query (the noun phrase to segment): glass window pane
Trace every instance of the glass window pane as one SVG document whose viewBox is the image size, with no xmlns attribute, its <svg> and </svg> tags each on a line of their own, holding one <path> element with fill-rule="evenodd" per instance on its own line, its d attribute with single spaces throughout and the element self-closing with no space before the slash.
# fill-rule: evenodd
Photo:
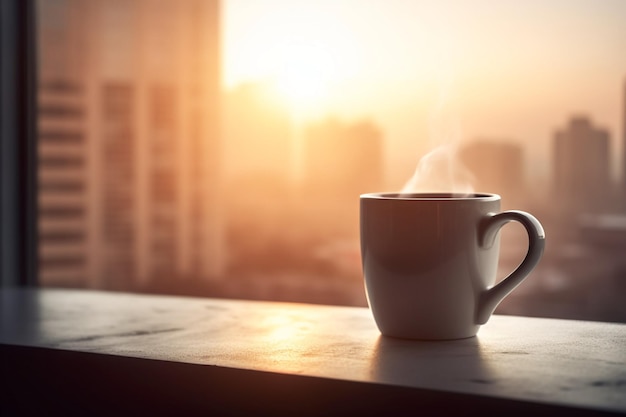
<svg viewBox="0 0 626 417">
<path fill-rule="evenodd" d="M 39 94 L 40 276 L 41 285 L 86 287 L 132 291 L 175 291 L 181 282 L 212 282 L 222 275 L 224 262 L 218 249 L 222 243 L 216 170 L 219 148 L 219 4 L 215 1 L 143 1 L 43 0 L 38 2 L 40 81 Z"/>
<path fill-rule="evenodd" d="M 504 208 L 530 211 L 542 221 L 547 233 L 547 250 L 538 268 L 497 308 L 500 313 L 626 322 L 626 262 L 622 255 L 626 245 L 626 35 L 626 2 L 547 2 L 430 2 L 243 0 L 39 0 L 39 152 L 41 284 L 48 285 L 366 306 L 359 242 L 359 193 L 382 191 L 481 191 L 501 194 Z M 524 257 L 528 240 L 522 228 L 513 224 L 502 230 L 498 277 L 506 276 Z"/>
</svg>

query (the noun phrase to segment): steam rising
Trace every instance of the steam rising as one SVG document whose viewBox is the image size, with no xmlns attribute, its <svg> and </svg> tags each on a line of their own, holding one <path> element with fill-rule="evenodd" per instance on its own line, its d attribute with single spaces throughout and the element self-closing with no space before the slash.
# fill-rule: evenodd
<svg viewBox="0 0 626 417">
<path fill-rule="evenodd" d="M 465 194 L 470 194 L 474 192 L 472 184 L 472 175 L 462 164 L 458 159 L 456 153 L 456 146 L 450 145 L 442 145 L 421 158 L 413 176 L 405 185 L 401 192 L 402 194 L 420 192 L 451 192 Z"/>
<path fill-rule="evenodd" d="M 429 148 L 434 149 L 421 158 L 413 176 L 404 186 L 401 193 L 429 192 L 451 192 L 465 194 L 472 194 L 474 190 L 472 186 L 473 176 L 463 165 L 458 157 L 458 146 L 461 139 L 461 126 L 456 112 L 452 109 L 450 95 L 451 87 L 449 81 L 451 77 L 447 77 L 449 82 L 443 83 L 435 108 L 431 115 L 430 122 Z"/>
</svg>

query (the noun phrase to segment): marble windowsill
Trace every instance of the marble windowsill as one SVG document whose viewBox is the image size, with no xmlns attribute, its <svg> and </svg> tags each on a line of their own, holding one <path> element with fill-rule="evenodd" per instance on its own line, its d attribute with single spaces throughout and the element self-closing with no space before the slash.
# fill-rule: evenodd
<svg viewBox="0 0 626 417">
<path fill-rule="evenodd" d="M 12 411 L 81 409 L 92 412 L 133 412 L 151 410 L 217 411 L 221 414 L 251 413 L 272 415 L 341 414 L 345 411 L 380 412 L 398 410 L 404 414 L 473 414 L 477 410 L 546 414 L 561 411 L 573 415 L 626 413 L 626 325 L 510 316 L 493 316 L 475 338 L 445 342 L 420 342 L 381 338 L 368 309 L 362 308 L 298 304 L 46 289 L 5 289 L 0 292 L 0 351 L 4 365 L 1 404 Z M 27 402 L 34 395 L 47 401 Z"/>
</svg>

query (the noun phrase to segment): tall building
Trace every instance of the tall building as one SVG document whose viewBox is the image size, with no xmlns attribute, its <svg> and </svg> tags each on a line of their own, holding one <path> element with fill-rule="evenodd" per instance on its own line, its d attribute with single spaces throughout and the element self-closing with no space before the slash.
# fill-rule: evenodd
<svg viewBox="0 0 626 417">
<path fill-rule="evenodd" d="M 606 130 L 594 127 L 589 119 L 585 117 L 573 117 L 565 129 L 559 130 L 555 133 L 553 145 L 554 193 L 560 203 L 574 210 L 594 210 L 602 207 L 611 187 L 610 180 L 609 134 Z"/>
<path fill-rule="evenodd" d="M 39 230 L 39 238 L 41 251 L 41 273 L 44 281 L 53 281 L 63 285 L 81 285 L 87 274 L 87 232 L 88 227 L 86 207 L 87 203 L 87 171 L 84 104 L 81 86 L 69 80 L 41 83 L 39 93 L 39 209 L 40 213 Z"/>
<path fill-rule="evenodd" d="M 289 218 L 295 211 L 291 205 L 293 193 L 293 171 L 292 167 L 294 135 L 290 113 L 284 102 L 280 101 L 270 85 L 263 83 L 244 83 L 227 92 L 224 97 L 223 120 L 224 143 L 222 149 L 224 157 L 223 169 L 225 214 L 224 218 L 226 239 L 229 247 L 227 268 L 229 276 L 239 277 L 246 273 L 258 275 L 269 268 L 279 265 L 285 266 L 285 258 L 277 257 L 273 251 L 286 240 Z"/>
<path fill-rule="evenodd" d="M 626 198 L 626 78 L 624 81 L 622 95 L 622 180 L 621 178 L 622 183 L 623 193 Z"/>
<path fill-rule="evenodd" d="M 229 139 L 223 144 L 224 164 L 224 174 L 229 184 L 235 187 L 246 187 L 251 186 L 263 188 L 263 183 L 289 182 L 294 176 L 292 162 L 294 158 L 294 127 L 290 112 L 286 105 L 277 98 L 276 92 L 272 90 L 271 86 L 260 83 L 245 83 L 234 88 L 225 95 L 223 114 L 224 118 L 224 137 Z"/>
<path fill-rule="evenodd" d="M 363 121 L 352 124 L 347 124 L 335 119 L 330 118 L 324 121 L 312 124 L 307 127 L 304 134 L 305 148 L 305 159 L 304 178 L 305 188 L 316 194 L 325 195 L 332 195 L 338 198 L 353 199 L 361 193 L 381 191 L 384 185 L 383 148 L 382 135 L 377 126 L 368 121 Z"/>
<path fill-rule="evenodd" d="M 478 140 L 463 147 L 460 151 L 461 162 L 474 174 L 474 189 L 479 192 L 491 192 L 499 194 L 508 202 L 522 200 L 522 195 L 525 191 L 523 164 L 523 151 L 519 145 L 504 142 L 483 140 Z"/>
<path fill-rule="evenodd" d="M 219 276 L 223 259 L 218 191 L 220 117 L 219 94 L 219 5 L 217 0 L 112 1 L 102 0 L 39 0 L 40 85 L 39 157 L 40 243 L 41 281 L 45 284 L 65 284 L 124 289 L 137 288 L 157 279 L 168 280 L 184 277 L 211 279 Z"/>
</svg>

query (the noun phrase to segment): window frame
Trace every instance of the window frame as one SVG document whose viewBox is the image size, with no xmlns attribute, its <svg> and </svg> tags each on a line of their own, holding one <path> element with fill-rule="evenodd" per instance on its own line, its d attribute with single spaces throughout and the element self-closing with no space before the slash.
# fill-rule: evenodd
<svg viewBox="0 0 626 417">
<path fill-rule="evenodd" d="M 37 161 L 36 140 L 37 118 L 36 94 L 37 86 L 35 0 L 1 0 L 0 5 L 0 265 L 0 286 L 36 286 L 38 277 L 37 234 Z"/>
</svg>

